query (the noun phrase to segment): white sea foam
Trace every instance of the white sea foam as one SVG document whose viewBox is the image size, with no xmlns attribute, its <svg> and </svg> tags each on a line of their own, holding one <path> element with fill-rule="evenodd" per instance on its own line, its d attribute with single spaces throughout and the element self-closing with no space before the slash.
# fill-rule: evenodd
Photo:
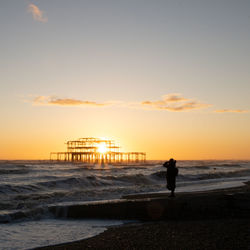
<svg viewBox="0 0 250 250">
<path fill-rule="evenodd" d="M 106 230 L 107 226 L 118 225 L 123 224 L 123 221 L 113 220 L 64 220 L 46 219 L 48 220 L 34 221 L 29 221 L 17 223 L 9 224 L 2 224 L 0 228 L 0 249 L 9 250 L 16 250 L 29 249 L 41 246 L 53 245 L 58 244 L 64 242 L 69 242 L 78 240 L 88 238 L 101 233 Z"/>
</svg>

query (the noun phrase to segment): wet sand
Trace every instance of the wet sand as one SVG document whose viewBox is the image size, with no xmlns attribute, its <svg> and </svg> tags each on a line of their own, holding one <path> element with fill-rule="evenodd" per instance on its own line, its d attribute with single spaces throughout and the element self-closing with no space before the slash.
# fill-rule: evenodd
<svg viewBox="0 0 250 250">
<path fill-rule="evenodd" d="M 152 218 L 143 223 L 131 224 L 115 227 L 108 228 L 104 233 L 91 238 L 75 242 L 40 248 L 38 249 L 136 249 L 245 249 L 250 250 L 250 183 L 248 182 L 245 186 L 241 187 L 224 190 L 201 192 L 197 194 L 180 194 L 173 200 L 169 200 L 171 205 L 175 204 L 175 201 L 179 200 L 179 204 L 184 204 L 188 198 L 187 212 L 180 216 L 180 210 L 177 214 L 172 212 L 172 216 L 165 216 Z M 154 203 L 162 204 L 162 197 L 150 197 L 146 202 L 156 204 Z M 136 204 L 137 197 L 127 197 L 127 199 L 132 199 Z M 162 209 L 154 209 L 155 215 Z M 208 205 L 209 209 L 205 209 Z"/>
</svg>

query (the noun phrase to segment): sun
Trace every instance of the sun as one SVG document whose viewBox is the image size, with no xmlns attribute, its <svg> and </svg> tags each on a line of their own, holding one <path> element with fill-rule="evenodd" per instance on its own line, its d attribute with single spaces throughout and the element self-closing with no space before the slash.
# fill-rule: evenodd
<svg viewBox="0 0 250 250">
<path fill-rule="evenodd" d="M 105 143 L 100 143 L 102 144 L 98 145 L 97 150 L 99 153 L 104 154 L 108 151 L 108 148 L 107 148 Z"/>
</svg>

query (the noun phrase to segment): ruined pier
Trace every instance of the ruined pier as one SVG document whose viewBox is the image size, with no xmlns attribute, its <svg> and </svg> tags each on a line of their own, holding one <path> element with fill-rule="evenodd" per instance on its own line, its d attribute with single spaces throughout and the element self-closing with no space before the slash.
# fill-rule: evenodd
<svg viewBox="0 0 250 250">
<path fill-rule="evenodd" d="M 137 163 L 146 161 L 146 153 L 140 152 L 120 152 L 120 147 L 115 144 L 114 140 L 102 139 L 91 137 L 86 138 L 81 138 L 77 140 L 71 141 L 67 141 L 66 145 L 67 145 L 67 152 L 50 152 L 50 160 L 63 161 L 73 162 L 96 163 Z"/>
</svg>

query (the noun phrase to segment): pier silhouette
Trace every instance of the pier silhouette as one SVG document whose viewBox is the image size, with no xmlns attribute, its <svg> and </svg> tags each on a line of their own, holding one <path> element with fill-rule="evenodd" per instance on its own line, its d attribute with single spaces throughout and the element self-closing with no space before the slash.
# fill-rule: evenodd
<svg viewBox="0 0 250 250">
<path fill-rule="evenodd" d="M 120 152 L 120 146 L 116 145 L 114 140 L 103 139 L 91 137 L 85 138 L 79 138 L 78 140 L 68 141 L 66 142 L 67 148 L 67 152 L 50 152 L 50 160 L 63 161 L 73 162 L 94 163 L 140 163 L 146 161 L 146 153 L 140 152 Z"/>
</svg>

